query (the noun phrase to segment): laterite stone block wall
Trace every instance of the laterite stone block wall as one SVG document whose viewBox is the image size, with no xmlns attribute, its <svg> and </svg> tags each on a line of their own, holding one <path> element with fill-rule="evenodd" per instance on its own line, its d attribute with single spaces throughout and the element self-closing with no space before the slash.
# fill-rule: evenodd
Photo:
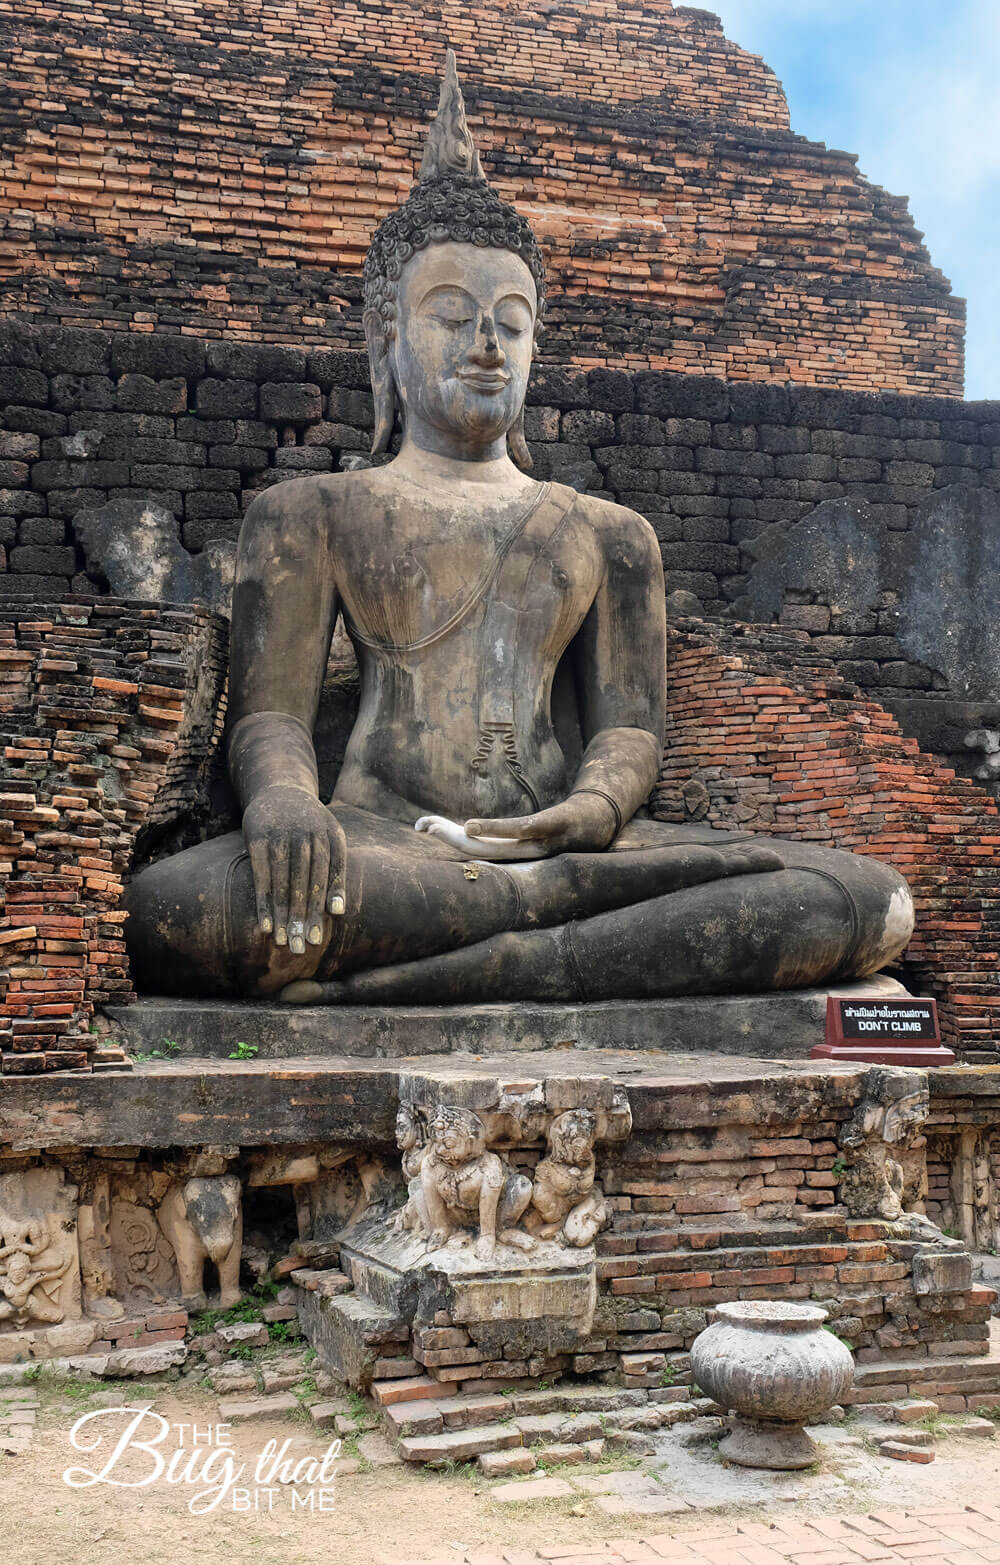
<svg viewBox="0 0 1000 1565">
<path fill-rule="evenodd" d="M 96 1040 L 89 1027 L 97 1006 L 131 993 L 123 939 L 122 882 L 140 828 L 149 834 L 183 817 L 204 815 L 208 758 L 222 728 L 227 647 L 222 625 L 206 614 L 107 600 L 0 610 L 0 964 L 0 1070 L 8 1075 L 87 1066 Z"/>
<path fill-rule="evenodd" d="M 90 571 L 73 529 L 76 512 L 118 498 L 151 499 L 175 513 L 186 549 L 197 553 L 210 538 L 236 538 L 243 512 L 257 492 L 287 478 L 336 470 L 345 456 L 368 451 L 373 419 L 366 354 L 359 351 L 246 344 L 164 334 L 141 335 L 0 322 L 0 598 L 106 592 L 99 570 Z M 724 612 L 746 589 L 750 542 L 769 530 L 798 522 L 820 502 L 844 496 L 868 502 L 875 522 L 902 533 L 931 493 L 955 483 L 1000 490 L 1000 403 L 725 382 L 706 375 L 555 368 L 538 364 L 529 389 L 526 428 L 537 476 L 569 482 L 632 507 L 649 518 L 660 540 L 667 590 L 690 590 L 710 613 Z M 909 661 L 875 619 L 835 615 L 820 622 L 860 682 L 902 695 L 941 688 L 932 670 Z"/>
<path fill-rule="evenodd" d="M 418 165 L 448 41 L 456 47 L 472 124 L 489 178 L 536 226 L 550 269 L 550 310 L 540 352 L 549 363 L 663 368 L 742 379 L 961 395 L 965 307 L 932 264 L 904 201 L 867 182 L 852 156 L 792 134 L 782 87 L 764 63 L 726 39 L 712 14 L 655 0 L 631 11 L 609 0 L 434 5 L 358 0 L 332 7 L 310 0 L 279 6 L 198 0 L 180 10 L 156 0 L 105 0 L 54 9 L 44 0 L 0 0 L 0 50 L 7 99 L 0 123 L 0 282 L 5 313 L 58 324 L 303 346 L 360 346 L 359 272 L 372 229 L 406 194 Z"/>
<path fill-rule="evenodd" d="M 937 996 L 943 1037 L 968 1059 L 1000 1059 L 1000 987 L 997 983 L 997 953 L 1000 940 L 1000 818 L 991 797 L 920 751 L 888 712 L 866 698 L 810 647 L 807 633 L 691 621 L 670 632 L 667 743 L 652 813 L 668 821 L 702 819 L 712 825 L 764 831 L 869 854 L 890 862 L 909 880 L 917 906 L 917 929 L 905 957 L 906 975 L 915 992 Z"/>
</svg>

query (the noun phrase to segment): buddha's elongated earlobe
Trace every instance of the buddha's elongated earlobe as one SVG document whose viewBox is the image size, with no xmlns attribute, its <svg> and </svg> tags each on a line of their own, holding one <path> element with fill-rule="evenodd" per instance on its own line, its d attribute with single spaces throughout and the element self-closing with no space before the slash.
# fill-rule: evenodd
<svg viewBox="0 0 1000 1565">
<path fill-rule="evenodd" d="M 397 399 L 383 321 L 378 311 L 370 309 L 365 311 L 363 321 L 368 349 L 370 376 L 374 400 L 374 431 L 371 449 L 373 457 L 388 450 L 394 429 Z"/>
<path fill-rule="evenodd" d="M 524 428 L 524 408 L 522 404 L 515 422 L 508 432 L 507 438 L 509 453 L 512 459 L 519 468 L 525 471 L 533 469 L 533 461 L 526 442 Z"/>
</svg>

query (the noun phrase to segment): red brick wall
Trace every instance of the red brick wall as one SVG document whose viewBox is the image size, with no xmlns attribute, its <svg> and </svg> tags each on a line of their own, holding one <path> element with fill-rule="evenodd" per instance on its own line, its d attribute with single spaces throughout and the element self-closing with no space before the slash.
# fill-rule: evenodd
<svg viewBox="0 0 1000 1565">
<path fill-rule="evenodd" d="M 0 742 L 4 780 L 0 786 L 0 1065 L 5 1075 L 84 1066 L 95 1041 L 87 1026 L 100 1003 L 130 992 L 123 936 L 122 879 L 140 828 L 148 832 L 199 805 L 207 756 L 221 729 L 225 650 L 219 622 L 197 611 L 179 611 L 107 600 L 0 613 Z"/>
<path fill-rule="evenodd" d="M 541 350 L 549 362 L 663 368 L 758 380 L 961 394 L 963 308 L 929 260 L 904 203 L 860 178 L 853 157 L 790 134 L 782 87 L 763 63 L 724 38 L 716 17 L 659 0 L 629 11 L 607 1 L 425 6 L 362 0 L 334 8 L 305 0 L 287 8 L 197 0 L 180 10 L 156 0 L 105 0 L 77 11 L 38 0 L 0 0 L 0 52 L 9 107 L 0 126 L 0 279 L 8 308 L 56 322 L 312 345 L 359 345 L 359 269 L 371 230 L 409 188 L 436 96 L 445 41 L 456 46 L 473 124 L 490 178 L 535 222 L 551 271 L 551 311 Z"/>
<path fill-rule="evenodd" d="M 893 717 L 838 675 L 832 665 L 810 651 L 808 634 L 692 621 L 671 633 L 667 744 L 653 814 L 667 820 L 705 819 L 707 823 L 803 839 L 876 856 L 892 863 L 910 882 L 917 908 L 917 930 L 905 956 L 909 980 L 918 992 L 937 996 L 943 1036 L 968 1057 L 996 1055 L 1000 1038 L 1000 988 L 996 979 L 1000 936 L 1000 818 L 991 797 L 920 751 L 916 741 L 905 737 Z"/>
</svg>

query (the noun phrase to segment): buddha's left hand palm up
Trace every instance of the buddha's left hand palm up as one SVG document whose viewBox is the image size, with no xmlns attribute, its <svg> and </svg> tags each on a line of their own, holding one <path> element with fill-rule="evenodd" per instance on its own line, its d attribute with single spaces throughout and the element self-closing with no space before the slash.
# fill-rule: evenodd
<svg viewBox="0 0 1000 1565">
<path fill-rule="evenodd" d="M 611 805 L 598 794 L 580 793 L 542 811 L 522 817 L 491 819 L 473 819 L 466 822 L 464 829 L 469 838 L 503 838 L 529 845 L 538 853 L 548 856 L 571 851 L 599 851 L 609 846 L 616 834 L 617 822 Z"/>
</svg>

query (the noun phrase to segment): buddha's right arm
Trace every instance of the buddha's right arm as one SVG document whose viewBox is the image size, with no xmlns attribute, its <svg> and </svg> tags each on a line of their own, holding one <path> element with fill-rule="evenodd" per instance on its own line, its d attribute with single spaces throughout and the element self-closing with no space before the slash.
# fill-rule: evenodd
<svg viewBox="0 0 1000 1565">
<path fill-rule="evenodd" d="M 319 801 L 317 769 L 312 734 L 337 608 L 329 551 L 331 496 L 314 479 L 285 482 L 254 501 L 246 514 L 238 547 L 231 636 L 229 768 L 243 811 L 243 832 L 253 872 L 259 928 L 297 955 L 325 940 L 324 916 L 345 913 L 345 841 L 338 821 Z"/>
<path fill-rule="evenodd" d="M 230 669 L 228 758 L 231 776 L 244 810 L 263 789 L 277 785 L 301 789 L 318 798 L 318 779 L 312 736 L 337 610 L 337 598 L 329 553 L 329 494 L 313 479 L 284 482 L 255 499 L 246 513 L 239 539 L 233 602 Z"/>
</svg>

